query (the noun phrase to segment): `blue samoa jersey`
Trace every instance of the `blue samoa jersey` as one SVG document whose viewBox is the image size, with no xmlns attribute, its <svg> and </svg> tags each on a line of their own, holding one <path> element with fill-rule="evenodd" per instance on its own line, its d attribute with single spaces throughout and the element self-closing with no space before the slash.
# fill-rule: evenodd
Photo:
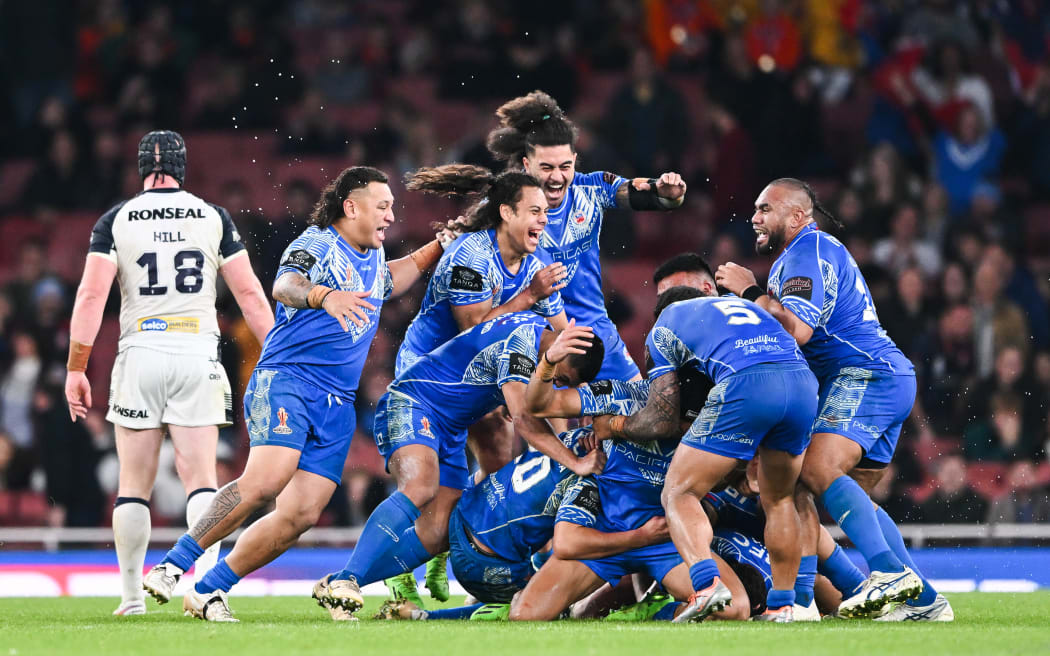
<svg viewBox="0 0 1050 656">
<path fill-rule="evenodd" d="M 716 528 L 743 533 L 760 541 L 764 539 L 765 517 L 758 496 L 749 497 L 744 495 L 730 485 L 718 492 L 708 492 L 703 500 L 713 508 L 717 516 Z"/>
<path fill-rule="evenodd" d="M 547 325 L 547 320 L 531 312 L 519 312 L 503 315 L 468 329 L 413 363 L 398 375 L 388 388 L 390 393 L 408 397 L 451 434 L 464 431 L 488 413 L 504 403 L 501 389 L 504 384 L 514 381 L 527 384 L 538 361 L 540 338 Z"/>
<path fill-rule="evenodd" d="M 511 273 L 505 265 L 498 244 L 494 229 L 460 235 L 449 247 L 441 258 L 429 283 L 419 312 L 410 324 L 403 343 L 404 347 L 418 355 L 428 353 L 458 334 L 460 330 L 452 312 L 452 306 L 466 306 L 488 301 L 495 308 L 509 301 L 527 287 L 536 273 L 553 262 L 551 257 L 541 249 L 524 257 L 516 273 Z M 556 292 L 549 297 L 541 300 L 533 306 L 532 311 L 544 317 L 552 317 L 564 311 L 560 292 Z"/>
<path fill-rule="evenodd" d="M 717 385 L 728 376 L 755 365 L 785 363 L 804 365 L 805 361 L 794 339 L 773 316 L 754 303 L 737 298 L 708 297 L 691 299 L 672 304 L 663 311 L 647 337 L 646 345 L 653 362 L 649 375 L 650 380 L 683 367 L 694 367 Z"/>
<path fill-rule="evenodd" d="M 821 382 L 837 374 L 845 366 L 905 375 L 913 373 L 913 365 L 887 335 L 880 323 L 867 285 L 855 261 L 840 241 L 809 224 L 795 237 L 773 264 L 768 281 L 768 290 L 784 306 L 813 329 L 813 336 L 802 348 L 813 372 Z"/>
<path fill-rule="evenodd" d="M 337 397 L 353 400 L 367 355 L 377 329 L 381 305 L 392 293 L 393 283 L 383 249 L 371 249 L 362 254 L 353 248 L 331 227 L 321 229 L 312 225 L 289 245 L 282 256 L 276 278 L 288 272 L 296 272 L 308 278 L 311 282 L 342 291 L 369 291 L 367 300 L 375 306 L 375 310 L 363 310 L 368 320 L 363 326 L 350 325 L 350 331 L 345 331 L 338 320 L 320 309 L 295 309 L 277 302 L 274 326 L 266 337 L 257 368 L 284 371 Z"/>
<path fill-rule="evenodd" d="M 599 255 L 599 236 L 605 209 L 615 207 L 617 190 L 627 181 L 623 178 L 608 172 L 581 173 L 577 171 L 560 207 L 548 210 L 546 227 L 541 236 L 540 244 L 554 260 L 563 263 L 567 270 L 567 286 L 561 291 L 567 317 L 576 319 L 577 324 L 594 327 L 603 322 L 609 322 L 602 287 L 601 265 Z"/>
<path fill-rule="evenodd" d="M 567 479 L 568 469 L 529 446 L 525 453 L 465 491 L 458 503 L 458 509 L 467 527 L 474 536 L 501 558 L 512 561 L 526 560 L 535 552 L 541 549 L 553 536 L 555 518 L 565 487 L 561 483 Z M 567 447 L 573 450 L 579 438 L 592 432 L 589 426 L 571 430 L 559 436 Z"/>
</svg>

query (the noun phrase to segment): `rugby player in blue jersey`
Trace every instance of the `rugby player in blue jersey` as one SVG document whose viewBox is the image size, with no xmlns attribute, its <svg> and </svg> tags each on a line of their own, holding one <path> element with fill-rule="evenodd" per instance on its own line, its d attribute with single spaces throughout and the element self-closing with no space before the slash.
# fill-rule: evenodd
<svg viewBox="0 0 1050 656">
<path fill-rule="evenodd" d="M 814 219 L 814 210 L 828 216 L 807 184 L 794 178 L 781 178 L 770 183 L 756 199 L 753 220 L 758 254 L 777 254 L 769 277 L 768 294 L 759 288 L 751 271 L 730 262 L 717 269 L 717 283 L 772 313 L 801 346 L 820 383 L 820 407 L 801 477 L 864 556 L 872 572 L 861 591 L 841 603 L 840 614 L 852 617 L 871 616 L 893 602 L 905 602 L 878 619 L 885 621 L 953 621 L 951 605 L 917 571 L 896 525 L 884 510 L 874 504 L 867 493 L 879 482 L 892 458 L 903 425 L 914 403 L 916 388 L 914 367 L 882 329 L 866 283 L 854 259 L 837 239 L 819 229 Z M 808 514 L 807 523 L 817 522 L 815 513 Z M 813 553 L 814 545 L 808 543 L 806 556 Z"/>
<path fill-rule="evenodd" d="M 276 501 L 276 509 L 252 524 L 238 539 L 232 551 L 204 576 L 184 597 L 184 610 L 207 621 L 235 621 L 225 595 L 240 578 L 273 560 L 296 542 L 299 536 L 314 524 L 340 481 L 355 425 L 355 394 L 366 357 L 377 328 L 382 301 L 407 290 L 441 256 L 442 248 L 436 240 L 406 257 L 387 263 L 383 248 L 386 230 L 394 221 L 393 198 L 384 173 L 369 166 L 344 169 L 324 190 L 309 220 L 310 226 L 284 250 L 272 293 L 278 302 L 275 325 L 268 335 L 244 397 L 244 411 L 252 445 L 243 475 L 218 491 L 209 508 L 144 579 L 144 588 L 161 603 L 169 601 L 178 580 L 207 547 L 231 533 L 254 512 Z"/>
<path fill-rule="evenodd" d="M 558 290 L 564 287 L 565 267 L 537 248 L 546 223 L 547 205 L 538 180 L 522 172 L 506 172 L 497 176 L 482 167 L 454 164 L 420 169 L 406 177 L 406 188 L 451 196 L 478 197 L 478 202 L 447 227 L 463 234 L 448 247 L 429 282 L 421 308 L 408 329 L 396 358 L 395 375 L 400 374 L 408 365 L 471 326 L 510 312 L 531 311 L 548 318 L 553 328 L 562 329 L 567 323 Z M 468 443 L 482 471 L 496 472 L 514 457 L 518 442 L 502 412 L 498 411 L 477 423 L 468 433 Z M 449 599 L 445 553 L 428 562 L 425 582 L 433 597 L 441 601 Z M 385 581 L 395 598 L 404 597 L 421 605 L 412 571 Z"/>
<path fill-rule="evenodd" d="M 524 408 L 525 387 L 539 360 L 557 337 L 544 318 L 532 312 L 518 312 L 500 316 L 468 329 L 407 367 L 395 379 L 377 405 L 375 441 L 399 490 L 378 506 L 367 521 L 360 538 L 344 569 L 319 580 L 314 595 L 320 603 L 352 613 L 363 604 L 359 586 L 409 571 L 448 548 L 449 516 L 469 482 L 465 449 L 467 428 L 496 408 L 505 404 L 517 430 L 531 446 L 580 476 L 601 471 L 606 456 L 598 449 L 578 457 L 555 436 L 547 423 L 528 414 Z M 572 387 L 593 379 L 601 365 L 604 353 L 601 340 L 594 338 L 582 354 L 574 354 L 560 363 L 554 375 L 560 385 Z"/>
<path fill-rule="evenodd" d="M 509 101 L 496 111 L 502 125 L 487 136 L 487 147 L 496 158 L 507 162 L 510 170 L 523 170 L 539 180 L 548 205 L 547 224 L 539 245 L 566 268 L 567 285 L 561 292 L 567 317 L 581 325 L 590 326 L 606 345 L 606 359 L 597 379 L 631 380 L 639 377 L 639 371 L 608 316 L 602 287 L 599 239 L 605 210 L 614 207 L 642 210 L 670 210 L 680 207 L 685 200 L 686 184 L 678 173 L 668 172 L 655 179 L 637 178 L 629 181 L 611 172 L 580 173 L 576 171 L 576 128 L 550 95 L 537 91 Z"/>
<path fill-rule="evenodd" d="M 712 528 L 700 500 L 734 469 L 737 459 L 749 459 L 760 452 L 760 477 L 763 491 L 762 502 L 767 518 L 764 542 L 770 554 L 774 587 L 769 590 L 761 620 L 791 622 L 795 580 L 800 558 L 799 521 L 794 502 L 794 492 L 816 410 L 817 384 L 792 338 L 769 313 L 738 298 L 697 298 L 699 291 L 679 286 L 664 293 L 661 303 L 673 302 L 662 312 L 646 343 L 653 365 L 649 372 L 650 394 L 646 408 L 631 417 L 599 418 L 595 423 L 595 435 L 600 438 L 620 438 L 641 442 L 661 438 L 678 423 L 680 408 L 678 372 L 686 368 L 700 372 L 714 383 L 702 412 L 684 436 L 667 473 L 662 498 L 674 543 L 688 567 L 694 591 L 685 610 L 676 617 L 676 622 L 700 619 L 727 606 L 733 595 L 720 579 L 716 562 L 711 557 Z"/>
</svg>

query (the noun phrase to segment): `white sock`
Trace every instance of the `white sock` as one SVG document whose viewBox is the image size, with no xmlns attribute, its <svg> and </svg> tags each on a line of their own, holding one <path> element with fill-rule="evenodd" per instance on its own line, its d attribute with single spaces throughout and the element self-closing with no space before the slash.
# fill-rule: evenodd
<svg viewBox="0 0 1050 656">
<path fill-rule="evenodd" d="M 121 578 L 123 603 L 135 601 L 144 602 L 144 591 L 142 585 L 144 561 L 151 531 L 150 509 L 146 500 L 130 497 L 119 497 L 112 513 L 112 524 Z"/>
<path fill-rule="evenodd" d="M 191 493 L 186 505 L 186 517 L 187 525 L 190 529 L 210 505 L 216 493 L 216 489 L 208 488 L 202 488 Z M 206 572 L 213 568 L 216 564 L 219 556 L 220 543 L 217 542 L 206 550 L 197 560 L 194 571 L 194 583 L 199 582 Z"/>
</svg>

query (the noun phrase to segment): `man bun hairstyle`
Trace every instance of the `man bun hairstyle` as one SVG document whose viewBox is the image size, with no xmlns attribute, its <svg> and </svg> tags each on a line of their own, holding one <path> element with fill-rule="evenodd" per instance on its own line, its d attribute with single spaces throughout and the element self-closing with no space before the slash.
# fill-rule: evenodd
<svg viewBox="0 0 1050 656">
<path fill-rule="evenodd" d="M 148 133 L 142 137 L 139 143 L 137 161 L 140 177 L 144 179 L 153 174 L 168 175 L 175 179 L 180 186 L 184 183 L 186 171 L 186 148 L 184 138 L 177 132 L 165 130 L 157 130 Z"/>
<path fill-rule="evenodd" d="M 370 182 L 387 183 L 388 179 L 387 175 L 379 169 L 366 166 L 357 166 L 344 169 L 337 178 L 324 187 L 319 198 L 307 220 L 307 224 L 323 229 L 328 227 L 345 216 L 342 206 L 344 201 L 352 191 L 366 187 Z"/>
<path fill-rule="evenodd" d="M 500 121 L 500 127 L 489 133 L 486 142 L 487 148 L 496 159 L 507 162 L 508 168 L 518 168 L 522 158 L 532 154 L 536 146 L 548 146 L 569 145 L 575 153 L 577 129 L 551 95 L 539 90 L 511 100 L 497 109 L 496 114 Z"/>
<path fill-rule="evenodd" d="M 833 233 L 841 233 L 845 231 L 845 225 L 836 217 L 827 210 L 819 201 L 815 193 L 808 183 L 796 178 L 788 177 L 783 177 L 775 180 L 770 183 L 771 185 L 784 186 L 803 193 L 807 196 L 811 203 L 814 213 L 814 218 L 821 229 Z M 823 215 L 824 220 L 817 220 L 817 213 Z"/>
<path fill-rule="evenodd" d="M 505 204 L 514 207 L 522 198 L 522 189 L 526 187 L 540 188 L 540 183 L 532 176 L 518 171 L 509 171 L 496 175 L 484 167 L 461 164 L 451 164 L 437 167 L 425 167 L 405 176 L 406 189 L 452 197 L 482 197 L 464 213 L 465 222 L 437 222 L 431 225 L 436 230 L 447 228 L 463 233 L 480 231 L 495 228 L 501 223 L 500 207 Z"/>
</svg>

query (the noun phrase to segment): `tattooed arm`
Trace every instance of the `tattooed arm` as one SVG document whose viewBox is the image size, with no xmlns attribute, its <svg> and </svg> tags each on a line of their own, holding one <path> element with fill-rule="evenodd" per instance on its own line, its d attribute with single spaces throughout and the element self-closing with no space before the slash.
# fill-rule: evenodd
<svg viewBox="0 0 1050 656">
<path fill-rule="evenodd" d="M 679 435 L 680 402 L 678 381 L 676 372 L 670 371 L 651 381 L 647 405 L 642 410 L 628 417 L 606 415 L 595 418 L 593 425 L 595 438 L 603 439 L 625 439 L 637 442 L 665 439 Z"/>
<path fill-rule="evenodd" d="M 292 271 L 288 271 L 277 278 L 273 286 L 272 294 L 273 298 L 288 307 L 300 309 L 308 308 L 308 294 L 315 284 L 303 275 Z"/>
</svg>

